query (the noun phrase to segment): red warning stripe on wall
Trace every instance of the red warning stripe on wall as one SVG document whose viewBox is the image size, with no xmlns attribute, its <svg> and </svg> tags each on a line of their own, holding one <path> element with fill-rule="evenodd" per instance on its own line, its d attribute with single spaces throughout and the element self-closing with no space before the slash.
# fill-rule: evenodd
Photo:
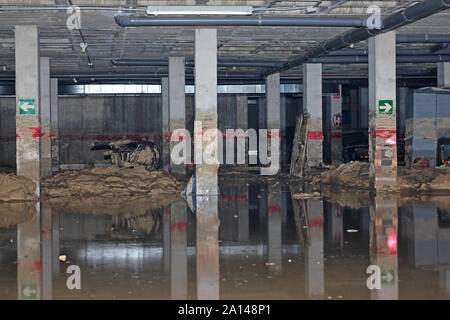
<svg viewBox="0 0 450 320">
<path fill-rule="evenodd" d="M 308 131 L 307 134 L 307 139 L 310 140 L 319 140 L 323 139 L 323 135 L 322 131 Z"/>
</svg>

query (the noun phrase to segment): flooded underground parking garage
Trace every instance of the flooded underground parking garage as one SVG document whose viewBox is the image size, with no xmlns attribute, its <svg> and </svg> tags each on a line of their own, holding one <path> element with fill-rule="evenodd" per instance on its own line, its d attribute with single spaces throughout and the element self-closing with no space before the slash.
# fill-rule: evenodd
<svg viewBox="0 0 450 320">
<path fill-rule="evenodd" d="M 365 310 L 384 311 L 371 300 L 450 300 L 450 0 L 396 1 L 179 0 L 175 1 L 129 0 L 91 0 L 19 1 L 0 0 L 0 302 L 16 310 L 35 312 L 33 308 L 16 307 L 30 300 L 63 300 L 37 303 L 50 311 L 57 304 L 70 304 L 61 315 L 82 310 L 89 304 L 102 313 L 133 309 L 138 304 L 155 314 L 160 311 L 169 318 L 194 319 L 241 317 L 276 318 L 310 308 L 351 316 L 354 304 L 369 304 Z M 114 300 L 112 308 L 97 308 L 104 300 Z M 412 303 L 402 309 L 413 312 L 422 305 Z"/>
</svg>

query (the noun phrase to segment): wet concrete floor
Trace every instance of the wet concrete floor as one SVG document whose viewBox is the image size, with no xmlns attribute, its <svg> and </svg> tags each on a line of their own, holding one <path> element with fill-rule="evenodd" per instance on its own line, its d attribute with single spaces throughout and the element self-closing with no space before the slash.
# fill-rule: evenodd
<svg viewBox="0 0 450 320">
<path fill-rule="evenodd" d="M 350 198 L 355 197 L 355 203 L 368 203 L 367 207 L 353 208 L 342 206 L 323 197 L 296 199 L 290 195 L 294 187 L 273 181 L 269 183 L 243 183 L 239 185 L 222 185 L 217 220 L 214 214 L 193 212 L 182 199 L 160 208 L 153 206 L 147 210 L 134 211 L 132 201 L 121 210 L 108 213 L 81 208 L 75 209 L 55 208 L 45 203 L 29 204 L 0 204 L 0 299 L 281 299 L 450 299 L 450 213 L 430 202 L 398 205 L 397 201 L 388 197 L 357 199 L 358 195 L 347 192 Z M 369 290 L 367 286 L 367 269 L 371 264 L 380 268 L 380 289 Z M 81 289 L 76 289 L 78 266 Z"/>
</svg>

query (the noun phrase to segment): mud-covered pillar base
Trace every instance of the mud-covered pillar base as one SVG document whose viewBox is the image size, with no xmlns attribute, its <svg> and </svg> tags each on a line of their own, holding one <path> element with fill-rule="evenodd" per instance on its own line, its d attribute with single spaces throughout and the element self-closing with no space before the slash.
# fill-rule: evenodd
<svg viewBox="0 0 450 320">
<path fill-rule="evenodd" d="M 440 88 L 450 88 L 450 62 L 439 62 L 441 63 L 437 63 L 437 86 Z"/>
<path fill-rule="evenodd" d="M 38 198 L 40 195 L 40 133 L 41 128 L 39 115 L 40 109 L 40 96 L 39 87 L 40 77 L 39 70 L 40 66 L 39 53 L 39 34 L 37 26 L 27 26 L 15 26 L 15 43 L 16 89 L 16 154 L 17 174 L 30 178 L 37 186 L 35 194 Z"/>
<path fill-rule="evenodd" d="M 375 36 L 369 39 L 369 152 L 370 174 L 370 186 L 378 191 L 395 188 L 397 184 L 397 169 L 396 124 L 396 38 L 395 30 Z"/>
<path fill-rule="evenodd" d="M 303 65 L 303 109 L 309 112 L 310 117 L 308 121 L 307 144 L 306 153 L 307 163 L 307 167 L 315 167 L 320 166 L 323 161 L 323 146 L 322 107 L 322 64 L 310 64 L 308 63 Z"/>
<path fill-rule="evenodd" d="M 50 62 L 48 57 L 41 57 L 40 60 L 40 117 L 41 127 L 40 134 L 41 138 L 40 145 L 41 159 L 40 163 L 41 173 L 41 177 L 47 177 L 51 176 L 52 169 L 51 156 L 51 94 L 50 71 Z"/>
<path fill-rule="evenodd" d="M 177 135 L 173 135 L 174 131 L 180 129 L 186 129 L 186 114 L 185 91 L 185 57 L 169 57 L 169 73 L 168 82 L 169 92 L 168 90 L 169 98 L 169 113 L 170 121 L 169 119 L 170 141 L 170 149 L 171 153 L 180 140 L 185 138 Z M 171 157 L 170 165 L 171 169 L 171 172 L 182 175 L 186 175 L 186 163 L 177 164 L 172 161 L 175 160 Z"/>
</svg>

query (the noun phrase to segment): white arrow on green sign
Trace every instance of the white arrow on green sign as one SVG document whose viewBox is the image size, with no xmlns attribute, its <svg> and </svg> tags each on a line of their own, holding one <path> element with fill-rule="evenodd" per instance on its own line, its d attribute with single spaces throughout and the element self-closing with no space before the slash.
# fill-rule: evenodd
<svg viewBox="0 0 450 320">
<path fill-rule="evenodd" d="M 395 279 L 395 274 L 393 270 L 388 270 L 390 271 L 382 272 L 381 275 L 381 281 L 384 283 L 390 283 L 394 281 Z"/>
<path fill-rule="evenodd" d="M 378 103 L 378 109 L 380 114 L 392 114 L 394 105 L 393 104 L 393 100 L 379 100 Z"/>
<path fill-rule="evenodd" d="M 35 100 L 33 99 L 20 99 L 19 102 L 19 113 L 22 114 L 35 114 Z"/>
<path fill-rule="evenodd" d="M 36 299 L 37 295 L 37 289 L 36 284 L 22 284 L 22 297 L 25 299 Z"/>
</svg>

